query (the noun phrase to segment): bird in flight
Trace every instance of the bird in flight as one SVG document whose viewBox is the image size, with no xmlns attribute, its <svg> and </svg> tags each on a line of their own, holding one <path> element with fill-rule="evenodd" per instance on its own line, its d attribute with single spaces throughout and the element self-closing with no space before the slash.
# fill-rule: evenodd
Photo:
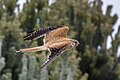
<svg viewBox="0 0 120 80">
<path fill-rule="evenodd" d="M 15 52 L 29 52 L 44 51 L 49 51 L 50 55 L 49 55 L 47 60 L 41 65 L 41 69 L 42 68 L 46 66 L 52 62 L 54 60 L 66 50 L 70 48 L 75 48 L 79 43 L 77 40 L 73 39 L 67 38 L 67 34 L 69 30 L 69 27 L 68 27 L 64 25 L 61 25 L 57 26 L 49 28 L 42 28 L 41 30 L 41 28 L 37 30 L 27 33 L 26 36 L 23 37 L 25 41 L 26 40 L 35 40 L 43 36 L 44 36 L 43 43 L 43 45 L 41 46 L 30 48 L 20 49 L 17 51 Z"/>
</svg>

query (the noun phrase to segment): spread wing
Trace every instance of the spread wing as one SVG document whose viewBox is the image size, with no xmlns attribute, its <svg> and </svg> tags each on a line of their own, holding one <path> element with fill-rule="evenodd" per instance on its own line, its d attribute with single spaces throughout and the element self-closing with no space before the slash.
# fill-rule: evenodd
<svg viewBox="0 0 120 80">
<path fill-rule="evenodd" d="M 67 35 L 69 28 L 67 26 L 63 26 L 63 27 L 57 29 L 50 32 L 45 35 L 44 40 L 44 44 L 51 42 L 53 42 L 57 40 L 62 38 L 66 38 L 67 36 Z"/>
<path fill-rule="evenodd" d="M 59 28 L 63 27 L 63 25 L 59 25 L 59 26 L 48 28 L 41 28 L 37 30 L 33 31 L 27 33 L 26 36 L 23 37 L 25 41 L 26 40 L 32 40 L 37 39 L 52 31 Z"/>
<path fill-rule="evenodd" d="M 41 69 L 49 64 L 53 61 L 59 56 L 67 49 L 69 48 L 69 40 L 68 42 L 66 41 L 67 42 L 62 42 L 58 44 L 56 43 L 55 42 L 53 46 L 52 44 L 49 48 L 51 54 L 49 56 L 47 60 L 48 61 L 46 61 L 41 65 Z"/>
</svg>

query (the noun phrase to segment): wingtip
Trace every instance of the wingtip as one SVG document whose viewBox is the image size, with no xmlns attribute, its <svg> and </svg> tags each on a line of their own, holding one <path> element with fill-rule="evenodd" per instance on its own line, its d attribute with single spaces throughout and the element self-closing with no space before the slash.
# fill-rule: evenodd
<svg viewBox="0 0 120 80">
<path fill-rule="evenodd" d="M 51 61 L 51 59 L 49 59 L 43 63 L 40 67 L 40 69 L 41 69 L 47 66 Z"/>
</svg>

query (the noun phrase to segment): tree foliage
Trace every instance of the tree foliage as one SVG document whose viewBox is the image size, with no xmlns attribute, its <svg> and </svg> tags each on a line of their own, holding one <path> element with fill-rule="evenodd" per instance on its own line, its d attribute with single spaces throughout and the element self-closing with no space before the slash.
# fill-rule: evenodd
<svg viewBox="0 0 120 80">
<path fill-rule="evenodd" d="M 112 6 L 110 5 L 108 6 L 105 14 L 104 15 L 101 8 L 103 4 L 101 0 L 95 0 L 91 2 L 92 1 L 86 0 L 56 0 L 53 4 L 49 5 L 47 0 L 26 0 L 26 3 L 24 3 L 23 8 L 20 12 L 20 6 L 21 5 L 17 4 L 18 0 L 0 0 L 0 55 L 0 80 L 119 80 L 120 78 L 120 58 L 117 54 L 118 47 L 120 46 L 120 26 L 117 33 L 114 39 L 112 38 L 113 26 L 116 22 L 118 18 L 116 14 L 112 16 L 109 14 L 111 14 Z M 42 39 L 39 39 L 35 41 L 23 41 L 22 36 L 24 36 L 27 32 L 43 27 L 49 27 L 59 25 L 64 24 L 68 26 L 69 26 L 70 30 L 68 34 L 69 35 L 68 37 L 76 39 L 80 42 L 80 45 L 75 49 L 77 50 L 71 49 L 70 49 L 63 54 L 44 69 L 40 70 L 40 65 L 46 60 L 48 52 L 25 53 L 16 53 L 15 51 L 16 49 L 29 47 L 38 46 L 42 44 Z M 107 48 L 107 37 L 111 35 L 112 41 L 112 47 L 108 49 Z M 17 12 L 14 12 L 16 8 Z"/>
</svg>

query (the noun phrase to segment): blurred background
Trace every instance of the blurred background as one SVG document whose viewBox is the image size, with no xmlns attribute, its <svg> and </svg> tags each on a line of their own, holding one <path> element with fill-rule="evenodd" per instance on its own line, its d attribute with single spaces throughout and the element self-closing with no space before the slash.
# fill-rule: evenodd
<svg viewBox="0 0 120 80">
<path fill-rule="evenodd" d="M 119 57 L 120 51 L 120 21 L 119 17 L 120 15 L 114 14 L 113 15 L 113 11 L 116 13 L 120 11 L 119 8 L 120 7 L 116 8 L 117 1 L 114 5 L 108 5 L 104 7 L 103 4 L 104 6 L 105 1 L 110 1 L 108 0 L 48 0 L 0 0 L 0 80 L 120 80 L 120 55 Z M 69 39 L 70 38 L 77 39 L 80 43 L 80 45 L 75 49 L 77 50 L 71 49 L 67 50 L 67 51 L 54 61 L 47 67 L 40 70 L 40 66 L 47 58 L 48 52 L 24 53 L 16 53 L 15 50 L 22 48 L 32 47 L 42 45 L 42 38 L 39 39 L 35 41 L 25 41 L 24 42 L 23 37 L 26 33 L 27 32 L 46 27 L 52 27 L 58 25 L 62 25 L 60 24 L 64 24 L 68 26 L 69 26 L 70 30 L 68 34 Z M 23 4 L 17 4 L 19 3 L 17 2 L 21 3 Z M 113 8 L 116 9 L 112 10 Z"/>
</svg>

